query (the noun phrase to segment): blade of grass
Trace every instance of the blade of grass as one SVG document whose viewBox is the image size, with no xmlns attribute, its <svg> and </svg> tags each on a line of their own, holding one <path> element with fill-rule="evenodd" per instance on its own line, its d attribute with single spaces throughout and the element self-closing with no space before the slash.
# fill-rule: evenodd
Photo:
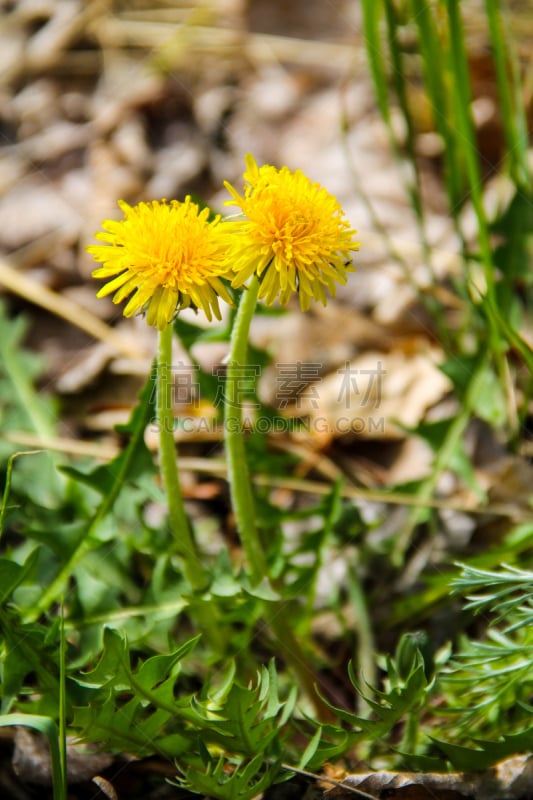
<svg viewBox="0 0 533 800">
<path fill-rule="evenodd" d="M 485 283 L 484 291 L 481 296 L 480 309 L 487 323 L 489 347 L 495 362 L 498 375 L 503 386 L 508 387 L 508 368 L 505 361 L 504 346 L 498 327 L 494 323 L 494 316 L 488 309 L 497 307 L 495 284 L 495 271 L 487 219 L 483 199 L 483 187 L 480 166 L 480 158 L 471 108 L 472 95 L 464 33 L 458 3 L 454 0 L 446 0 L 450 47 L 449 56 L 451 69 L 454 76 L 453 91 L 455 114 L 465 156 L 471 201 L 477 218 L 480 256 Z M 508 419 L 508 426 L 513 427 L 514 417 Z M 508 394 L 508 405 L 512 405 L 512 399 Z"/>
<path fill-rule="evenodd" d="M 445 59 L 433 13 L 429 4 L 424 0 L 413 0 L 414 19 L 419 31 L 418 39 L 427 94 L 431 105 L 435 126 L 443 141 L 444 147 L 443 152 L 445 164 L 445 178 L 450 209 L 456 223 L 463 196 L 464 184 L 464 163 L 460 155 L 461 151 L 453 131 L 450 116 L 452 112 L 447 81 L 448 75 L 443 67 Z M 460 239 L 464 239 L 459 228 Z"/>
<path fill-rule="evenodd" d="M 12 321 L 6 321 L 6 331 L 0 337 L 0 356 L 2 371 L 10 383 L 16 398 L 17 405 L 23 410 L 27 423 L 39 437 L 50 437 L 54 435 L 56 419 L 50 415 L 50 410 L 43 401 L 35 387 L 32 378 L 28 373 L 19 355 L 18 345 L 24 330 L 23 319 L 19 318 Z M 52 486 L 58 493 L 65 484 L 65 478 L 58 473 L 59 458 L 57 454 L 44 451 L 44 459 L 48 460 Z"/>
<path fill-rule="evenodd" d="M 363 16 L 363 26 L 367 56 L 376 95 L 376 99 L 382 116 L 387 126 L 391 126 L 391 119 L 386 72 L 381 54 L 382 49 L 379 31 L 379 23 L 382 4 L 379 0 L 362 0 Z"/>
<path fill-rule="evenodd" d="M 415 145 L 415 128 L 408 101 L 408 95 L 405 77 L 405 68 L 403 52 L 398 39 L 398 23 L 397 12 L 391 0 L 384 0 L 385 16 L 387 27 L 388 44 L 392 62 L 391 76 L 399 106 L 406 128 L 405 140 L 402 144 L 405 148 L 408 162 L 412 168 L 412 179 L 406 187 L 411 205 L 414 211 L 419 231 L 419 235 L 428 267 L 430 266 L 430 253 L 425 230 L 420 181 L 420 175 L 417 164 Z M 398 150 L 400 152 L 400 143 L 395 135 Z M 391 133 L 395 134 L 391 126 Z"/>
<path fill-rule="evenodd" d="M 66 798 L 68 793 L 67 770 L 67 748 L 66 715 L 67 702 L 66 695 L 66 643 L 64 613 L 64 603 L 62 598 L 60 612 L 59 651 L 59 729 L 58 734 L 61 777 L 63 785 L 63 790 Z"/>
<path fill-rule="evenodd" d="M 351 176 L 356 194 L 362 201 L 368 213 L 373 227 L 386 247 L 390 259 L 396 262 L 402 271 L 404 277 L 408 283 L 416 289 L 408 262 L 403 253 L 403 247 L 397 245 L 390 236 L 386 226 L 376 211 L 369 195 L 366 191 L 364 183 L 356 166 L 355 160 L 349 144 L 349 134 L 350 130 L 349 115 L 347 104 L 346 91 L 342 95 L 343 106 L 341 112 L 341 135 L 347 166 Z M 365 232 L 365 245 L 368 245 L 369 238 L 373 234 Z"/>
<path fill-rule="evenodd" d="M 62 761 L 60 753 L 58 730 L 57 726 L 51 718 L 37 715 L 29 715 L 18 713 L 14 713 L 0 716 L 0 727 L 22 726 L 29 727 L 45 735 L 48 741 L 50 753 L 52 771 L 53 793 L 54 800 L 67 800 L 66 781 L 66 776 L 63 771 Z"/>
<path fill-rule="evenodd" d="M 433 283 L 434 277 L 431 261 L 431 250 L 427 238 L 422 198 L 420 179 L 415 150 L 415 129 L 407 98 L 407 89 L 403 54 L 397 34 L 398 24 L 397 13 L 391 0 L 363 0 L 363 18 L 366 48 L 378 104 L 383 119 L 387 128 L 392 149 L 408 199 L 413 210 L 422 249 L 423 262 L 427 270 L 429 281 Z M 384 6 L 389 49 L 391 60 L 391 77 L 398 103 L 405 125 L 406 132 L 405 141 L 397 135 L 393 122 L 387 71 L 382 54 L 383 50 L 379 27 L 381 6 Z M 448 330 L 443 318 L 442 307 L 430 293 L 422 292 L 420 298 L 437 325 L 440 336 L 445 343 L 449 337 Z M 413 283 L 409 268 L 409 283 Z"/>
<path fill-rule="evenodd" d="M 482 181 L 475 129 L 471 109 L 472 96 L 464 34 L 457 0 L 446 0 L 446 5 L 449 29 L 449 59 L 450 69 L 453 76 L 452 91 L 459 143 L 465 156 L 469 191 L 478 224 L 478 234 L 481 262 L 483 266 L 487 296 L 492 297 L 494 293 L 494 269 L 487 220 L 483 202 Z"/>
<path fill-rule="evenodd" d="M 500 3 L 493 0 L 485 0 L 485 5 L 498 87 L 498 92 L 501 105 L 501 114 L 507 149 L 507 155 L 510 161 L 510 174 L 517 186 L 526 191 L 529 197 L 531 192 L 530 173 L 527 156 L 528 148 L 528 128 L 524 103 L 521 94 L 521 89 L 517 74 L 515 59 L 511 51 L 512 43 L 504 32 Z"/>
</svg>

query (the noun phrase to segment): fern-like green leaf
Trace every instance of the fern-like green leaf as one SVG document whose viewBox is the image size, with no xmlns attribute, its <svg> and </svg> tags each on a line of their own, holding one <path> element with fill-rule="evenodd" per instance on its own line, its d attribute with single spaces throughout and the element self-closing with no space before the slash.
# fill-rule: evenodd
<svg viewBox="0 0 533 800">
<path fill-rule="evenodd" d="M 432 738 L 432 740 L 445 755 L 455 769 L 466 771 L 479 771 L 487 769 L 499 761 L 519 753 L 528 753 L 533 751 L 533 725 L 527 729 L 515 734 L 506 735 L 496 741 L 474 740 L 478 747 L 472 748 L 458 745 Z"/>
<path fill-rule="evenodd" d="M 353 669 L 349 668 L 350 679 L 355 689 L 373 713 L 368 719 L 336 707 L 323 698 L 324 702 L 347 727 L 343 728 L 333 725 L 321 725 L 322 737 L 316 746 L 314 754 L 308 758 L 308 767 L 312 770 L 321 768 L 325 761 L 339 757 L 360 742 L 369 742 L 387 738 L 396 724 L 402 720 L 413 709 L 419 707 L 427 692 L 428 683 L 422 658 L 418 653 L 412 670 L 405 681 L 393 686 L 388 692 L 370 688 L 373 694 L 372 698 L 365 693 L 355 676 Z"/>
<path fill-rule="evenodd" d="M 249 760 L 243 759 L 233 763 L 221 756 L 217 761 L 209 759 L 203 768 L 191 767 L 185 770 L 183 777 L 176 780 L 176 785 L 189 791 L 198 794 L 217 800 L 249 800 L 257 796 L 274 783 L 279 774 L 280 768 L 278 764 L 266 764 L 262 752 Z"/>
<path fill-rule="evenodd" d="M 181 661 L 194 649 L 199 637 L 189 640 L 170 654 L 152 656 L 132 670 L 130 653 L 126 639 L 116 630 L 106 629 L 104 635 L 104 648 L 102 656 L 95 668 L 76 681 L 89 697 L 87 705 L 75 709 L 73 724 L 81 740 L 95 742 L 112 750 L 131 752 L 141 757 L 157 752 L 167 757 L 175 757 L 192 748 L 197 735 L 194 723 L 202 724 L 202 719 L 190 707 L 190 697 L 176 698 L 176 686 Z"/>
<path fill-rule="evenodd" d="M 276 671 L 272 660 L 268 667 L 261 667 L 256 684 L 245 687 L 236 682 L 232 684 L 226 697 L 220 701 L 218 707 L 214 707 L 209 703 L 194 702 L 194 707 L 203 718 L 206 724 L 204 734 L 210 744 L 220 745 L 228 752 L 253 757 L 259 752 L 269 752 L 294 705 L 295 696 L 292 694 L 286 703 L 279 700 Z"/>
</svg>

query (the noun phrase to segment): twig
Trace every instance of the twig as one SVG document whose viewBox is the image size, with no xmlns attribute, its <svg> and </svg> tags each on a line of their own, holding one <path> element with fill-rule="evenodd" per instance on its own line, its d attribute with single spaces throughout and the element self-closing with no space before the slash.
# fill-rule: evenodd
<svg viewBox="0 0 533 800">
<path fill-rule="evenodd" d="M 106 343 L 125 356 L 132 358 L 138 358 L 144 355 L 144 350 L 115 331 L 83 307 L 62 295 L 55 292 L 12 267 L 5 259 L 0 259 L 0 283 L 15 294 L 63 319 L 77 327 L 96 339 Z"/>
</svg>

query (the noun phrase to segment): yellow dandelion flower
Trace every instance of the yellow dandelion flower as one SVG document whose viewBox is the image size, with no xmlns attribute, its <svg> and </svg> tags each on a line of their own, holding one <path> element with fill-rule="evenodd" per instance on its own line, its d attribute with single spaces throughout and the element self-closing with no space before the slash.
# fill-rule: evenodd
<svg viewBox="0 0 533 800">
<path fill-rule="evenodd" d="M 101 297 L 114 293 L 113 302 L 118 303 L 131 296 L 122 313 L 128 318 L 141 311 L 145 311 L 148 324 L 155 325 L 161 331 L 169 324 L 180 309 L 190 307 L 200 308 L 211 321 L 213 313 L 220 320 L 219 297 L 229 303 L 231 299 L 221 277 L 228 277 L 228 240 L 225 228 L 220 223 L 220 216 L 210 222 L 208 208 L 201 210 L 188 196 L 184 202 L 174 200 L 169 203 L 162 201 L 143 202 L 133 207 L 123 201 L 118 202 L 124 214 L 124 220 L 105 220 L 102 225 L 104 232 L 96 233 L 96 238 L 107 244 L 90 246 L 86 249 L 103 265 L 93 272 L 93 277 L 101 279 L 113 278 L 98 291 L 97 296 Z"/>
<path fill-rule="evenodd" d="M 302 311 L 309 308 L 311 299 L 327 303 L 326 290 L 334 297 L 337 283 L 346 284 L 348 271 L 353 271 L 350 252 L 359 249 L 359 244 L 352 239 L 356 231 L 351 228 L 338 201 L 318 183 L 313 183 L 299 170 L 292 172 L 286 166 L 279 169 L 269 165 L 258 167 L 252 155 L 247 155 L 244 194 L 240 195 L 229 182 L 224 184 L 234 198 L 225 204 L 239 206 L 246 219 L 226 223 L 233 230 L 234 240 L 233 287 L 241 286 L 255 272 L 260 282 L 259 296 L 269 305 L 277 298 L 285 305 L 293 292 L 298 292 Z"/>
</svg>

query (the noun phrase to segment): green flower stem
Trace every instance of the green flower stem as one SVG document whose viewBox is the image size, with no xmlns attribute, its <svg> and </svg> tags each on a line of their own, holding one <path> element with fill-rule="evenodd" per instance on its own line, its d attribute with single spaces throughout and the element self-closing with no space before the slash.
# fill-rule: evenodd
<svg viewBox="0 0 533 800">
<path fill-rule="evenodd" d="M 228 478 L 233 509 L 236 518 L 238 531 L 245 553 L 251 583 L 254 587 L 263 580 L 269 581 L 268 567 L 261 540 L 257 529 L 253 491 L 244 444 L 242 407 L 240 397 L 243 374 L 242 370 L 247 364 L 249 330 L 257 302 L 259 287 L 259 280 L 255 276 L 247 289 L 243 292 L 232 330 L 226 380 L 225 413 L 225 442 L 228 465 Z M 309 666 L 309 661 L 286 620 L 285 610 L 280 601 L 274 603 L 265 601 L 266 619 L 285 659 L 297 676 L 300 687 L 313 704 L 318 718 L 322 720 L 331 720 L 331 713 L 315 690 L 317 677 Z"/>
<path fill-rule="evenodd" d="M 159 333 L 157 367 L 157 419 L 159 427 L 159 446 L 160 468 L 167 499 L 170 527 L 176 541 L 177 550 L 183 562 L 185 575 L 189 582 L 194 593 L 200 594 L 208 588 L 209 576 L 203 566 L 194 541 L 190 524 L 184 506 L 179 479 L 177 451 L 173 431 L 174 424 L 172 386 L 172 342 L 173 330 L 172 325 L 168 325 Z M 216 609 L 201 603 L 197 604 L 191 603 L 191 613 L 200 630 L 206 637 L 215 651 L 220 654 L 224 653 L 227 645 Z"/>
<path fill-rule="evenodd" d="M 420 706 L 418 704 L 408 712 L 405 725 L 405 729 L 400 750 L 405 753 L 413 754 L 417 754 L 417 749 L 419 734 L 421 710 Z"/>
<path fill-rule="evenodd" d="M 194 591 L 204 591 L 208 584 L 208 577 L 200 560 L 193 540 L 189 521 L 183 503 L 179 479 L 176 447 L 173 434 L 174 424 L 172 396 L 172 340 L 173 330 L 172 325 L 167 325 L 159 334 L 157 368 L 157 417 L 159 429 L 159 449 L 161 473 L 167 498 L 170 527 L 175 538 L 179 554 L 183 560 L 185 574 Z"/>
<path fill-rule="evenodd" d="M 247 364 L 249 330 L 257 302 L 260 281 L 254 276 L 248 289 L 243 292 L 232 330 L 226 378 L 225 419 L 225 441 L 228 464 L 228 476 L 233 510 L 236 516 L 237 526 L 247 560 L 250 579 L 254 586 L 266 577 L 268 573 L 266 560 L 256 524 L 254 499 L 244 444 L 242 406 L 240 400 L 240 395 L 243 376 L 242 370 Z"/>
</svg>

